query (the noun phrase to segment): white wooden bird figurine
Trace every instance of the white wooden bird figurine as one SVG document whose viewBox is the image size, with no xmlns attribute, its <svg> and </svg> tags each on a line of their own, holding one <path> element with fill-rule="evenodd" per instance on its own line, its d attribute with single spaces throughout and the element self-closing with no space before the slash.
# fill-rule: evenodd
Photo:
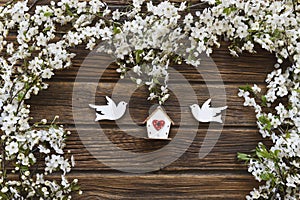
<svg viewBox="0 0 300 200">
<path fill-rule="evenodd" d="M 192 113 L 194 117 L 197 121 L 204 122 L 215 122 L 222 123 L 221 114 L 220 114 L 222 110 L 224 110 L 228 107 L 226 106 L 222 107 L 212 108 L 210 106 L 211 99 L 209 99 L 202 105 L 201 109 L 200 106 L 198 104 L 194 104 L 190 106 Z"/>
<path fill-rule="evenodd" d="M 90 107 L 95 109 L 96 113 L 96 117 L 95 121 L 106 120 L 115 120 L 119 119 L 125 114 L 126 110 L 127 103 L 123 101 L 119 102 L 120 103 L 116 106 L 115 102 L 110 98 L 107 95 L 106 97 L 107 101 L 107 105 L 103 105 L 97 106 L 98 105 L 89 104 Z"/>
</svg>

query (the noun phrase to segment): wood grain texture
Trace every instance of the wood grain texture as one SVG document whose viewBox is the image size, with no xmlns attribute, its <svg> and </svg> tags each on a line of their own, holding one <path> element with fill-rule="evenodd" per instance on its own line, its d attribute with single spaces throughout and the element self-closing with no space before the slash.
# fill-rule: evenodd
<svg viewBox="0 0 300 200">
<path fill-rule="evenodd" d="M 246 128 L 242 129 L 229 128 L 225 128 L 213 149 L 205 158 L 199 159 L 199 150 L 209 149 L 209 146 L 203 145 L 203 140 L 207 133 L 207 129 L 203 128 L 199 128 L 196 138 L 187 139 L 183 142 L 190 142 L 191 144 L 182 156 L 177 160 L 166 167 L 159 170 L 155 173 L 170 173 L 199 172 L 199 173 L 207 171 L 226 172 L 232 172 L 233 174 L 246 169 L 245 165 L 236 159 L 236 152 L 250 152 L 257 144 L 260 140 L 259 135 L 255 129 Z M 104 155 L 99 155 L 95 158 L 89 151 L 96 155 L 95 152 L 99 151 L 100 148 L 109 145 L 105 142 L 95 142 L 97 139 L 97 132 L 93 129 L 87 128 L 79 131 L 85 131 L 85 134 L 77 135 L 74 128 L 69 128 L 73 133 L 68 139 L 66 149 L 71 151 L 76 159 L 76 166 L 75 170 L 84 171 L 114 171 L 99 161 L 120 162 L 120 167 L 129 168 L 128 163 L 126 163 L 126 157 L 120 159 L 114 157 L 114 152 L 106 151 Z M 141 139 L 146 136 L 146 132 L 139 132 L 135 129 L 129 127 L 121 131 L 116 128 L 103 130 L 109 140 L 113 142 L 117 147 L 129 152 L 143 153 L 156 151 L 169 143 L 168 141 L 153 141 Z M 174 152 L 179 151 L 179 153 L 184 145 L 179 144 L 168 150 Z M 175 136 L 174 132 L 176 132 L 178 128 L 173 128 L 171 132 L 171 139 Z M 186 129 L 184 133 L 188 135 L 192 130 Z M 133 137 L 126 133 L 139 135 L 141 137 Z M 210 132 L 213 134 L 218 131 L 215 131 Z M 162 152 L 161 156 L 165 156 Z"/>
<path fill-rule="evenodd" d="M 148 94 L 146 88 L 140 88 L 133 91 L 129 89 L 132 84 L 128 82 L 118 86 L 122 92 L 117 96 L 120 100 L 132 93 L 129 103 L 129 108 L 125 118 L 117 122 L 94 122 L 94 111 L 87 106 L 86 102 L 104 104 L 106 95 L 111 96 L 116 85 L 119 80 L 119 74 L 115 71 L 117 67 L 113 62 L 107 67 L 102 65 L 103 58 L 90 56 L 87 61 L 90 52 L 83 46 L 70 50 L 78 55 L 73 60 L 73 64 L 71 68 L 56 72 L 55 77 L 49 81 L 49 89 L 41 92 L 38 96 L 33 96 L 28 102 L 31 106 L 31 115 L 35 121 L 45 118 L 51 121 L 56 114 L 60 116 L 57 122 L 72 132 L 67 141 L 66 151 L 70 150 L 76 160 L 76 166 L 69 178 L 78 178 L 84 194 L 80 196 L 75 194 L 75 199 L 99 200 L 106 199 L 221 199 L 229 200 L 242 199 L 258 184 L 248 172 L 246 166 L 236 159 L 236 152 L 250 152 L 256 146 L 259 141 L 269 142 L 262 139 L 257 130 L 253 110 L 243 107 L 243 99 L 237 97 L 238 86 L 248 84 L 258 83 L 262 87 L 267 73 L 271 71 L 275 62 L 274 56 L 263 50 L 258 48 L 255 55 L 246 53 L 237 58 L 231 57 L 228 52 L 228 43 L 223 42 L 221 47 L 214 50 L 212 57 L 224 81 L 228 108 L 224 116 L 225 121 L 223 130 L 215 146 L 206 157 L 199 159 L 199 151 L 209 149 L 205 142 L 209 125 L 204 123 L 198 125 L 192 117 L 189 110 L 188 105 L 195 103 L 190 98 L 184 98 L 180 103 L 174 92 L 164 106 L 166 110 L 175 123 L 170 135 L 172 138 L 182 135 L 184 142 L 162 154 L 164 156 L 171 152 L 181 151 L 184 143 L 192 143 L 185 152 L 173 163 L 156 171 L 146 174 L 128 174 L 112 169 L 100 161 L 118 162 L 120 167 L 131 168 L 124 163 L 128 157 L 116 158 L 113 153 L 107 150 L 98 155 L 91 153 L 108 144 L 108 142 L 97 139 L 97 132 L 92 128 L 95 124 L 100 125 L 108 140 L 119 148 L 129 152 L 140 153 L 154 152 L 168 145 L 168 141 L 152 141 L 141 139 L 147 134 L 142 122 L 147 116 L 151 107 L 157 102 L 150 102 L 146 100 Z M 197 95 L 197 100 L 199 104 L 204 102 L 209 97 L 208 86 L 218 88 L 220 85 L 214 71 L 209 68 L 211 61 L 204 57 L 199 73 L 194 67 L 186 65 L 173 65 L 171 66 L 186 78 Z M 185 89 L 181 78 L 172 72 L 170 76 L 174 84 L 172 84 L 173 90 L 184 95 Z M 80 105 L 74 109 L 72 105 L 72 94 L 74 86 L 82 88 L 82 97 L 76 100 Z M 129 1 L 108 0 L 107 3 L 113 7 L 124 7 Z M 75 125 L 73 115 L 77 112 L 86 112 L 86 117 Z M 223 96 L 213 96 L 213 105 L 224 105 Z M 75 82 L 77 73 L 83 67 L 88 67 L 79 79 Z M 91 98 L 91 91 L 96 81 L 97 87 L 95 99 Z M 198 132 L 195 138 L 187 137 L 194 131 Z M 47 4 L 49 0 L 42 0 L 37 4 Z M 217 134 L 218 130 L 214 128 L 210 134 Z M 98 83 L 99 73 L 103 74 Z M 8 1 L 0 0 L 0 5 Z M 190 3 L 195 3 L 199 0 L 191 0 Z M 179 104 L 184 109 L 179 111 Z M 98 65 L 103 68 L 95 70 Z M 118 122 L 122 126 L 122 130 L 118 126 Z"/>
<path fill-rule="evenodd" d="M 78 131 L 74 126 L 72 107 L 72 94 L 74 85 L 82 87 L 85 94 L 77 101 L 82 102 L 89 102 L 89 91 L 93 82 L 99 78 L 94 71 L 87 72 L 79 82 L 73 83 L 83 58 L 75 58 L 77 63 L 74 67 L 61 72 L 51 80 L 49 89 L 41 92 L 39 96 L 34 97 L 29 101 L 32 106 L 32 115 L 36 120 L 44 118 L 52 119 L 56 114 L 60 115 L 58 122 L 65 125 L 67 129 L 71 130 L 72 134 L 68 139 L 66 150 L 70 150 L 76 159 L 75 176 L 81 180 L 82 189 L 86 191 L 83 196 L 77 196 L 76 199 L 216 199 L 244 199 L 245 195 L 257 184 L 247 172 L 247 167 L 236 159 L 236 152 L 250 152 L 262 139 L 257 131 L 253 110 L 243 108 L 243 99 L 237 97 L 238 86 L 247 84 L 258 83 L 262 86 L 267 72 L 271 70 L 274 61 L 273 57 L 265 53 L 239 58 L 232 58 L 227 55 L 226 44 L 215 56 L 221 59 L 217 62 L 222 77 L 225 83 L 228 107 L 226 114 L 224 129 L 218 141 L 213 149 L 205 158 L 199 159 L 198 155 L 201 147 L 209 124 L 199 124 L 197 136 L 193 140 L 191 145 L 179 159 L 167 166 L 150 174 L 133 175 L 121 173 L 105 165 L 101 161 L 119 162 L 120 167 L 131 168 L 122 162 L 127 158 L 116 159 L 112 152 L 107 151 L 105 156 L 95 156 L 86 147 L 87 143 L 93 146 L 95 130 L 90 128 L 94 115 L 94 110 L 87 110 L 88 117 L 80 124 L 87 136 L 78 135 Z M 131 152 L 142 153 L 155 151 L 164 147 L 166 142 L 156 142 L 144 140 L 139 137 L 133 137 L 129 134 L 145 136 L 145 132 L 139 132 L 125 117 L 121 123 L 127 128 L 120 130 L 115 122 L 99 122 L 108 139 L 119 148 Z M 147 117 L 149 108 L 155 103 L 146 101 L 147 93 L 146 88 L 139 88 L 131 97 L 127 114 L 131 116 L 138 126 L 144 126 L 140 123 Z M 177 134 L 178 127 L 184 123 L 184 133 L 189 134 L 193 129 L 193 120 L 186 106 L 184 113 L 178 110 L 178 102 L 177 98 L 171 98 L 164 106 L 171 118 L 175 121 L 175 125 L 171 132 L 171 137 Z M 112 65 L 103 71 L 103 75 L 98 83 L 95 102 L 101 104 L 105 103 L 105 95 L 110 96 L 118 80 L 118 75 L 115 71 L 116 66 Z M 178 72 L 182 73 L 190 82 L 197 95 L 198 102 L 202 103 L 209 97 L 205 83 L 197 73 L 190 66 L 182 65 L 177 68 Z M 129 93 L 128 86 L 132 83 L 128 82 L 120 87 L 125 92 L 119 95 L 120 100 Z M 178 91 L 184 90 L 179 83 L 172 85 Z M 94 146 L 94 150 L 107 144 L 101 142 Z M 214 97 L 216 105 L 222 105 L 218 97 Z M 192 103 L 187 97 L 183 103 L 188 105 Z M 210 76 L 209 83 L 214 83 L 214 77 Z M 82 109 L 87 109 L 87 105 L 82 104 Z M 69 73 L 64 80 L 64 72 Z M 178 151 L 175 147 L 171 152 Z"/>
<path fill-rule="evenodd" d="M 57 121 L 62 124 L 72 124 L 74 123 L 72 115 L 77 113 L 72 113 L 72 95 L 74 83 L 68 82 L 51 82 L 48 90 L 42 91 L 38 97 L 34 97 L 30 100 L 32 116 L 37 120 L 44 118 L 49 120 L 53 119 L 58 112 L 61 118 Z M 243 99 L 237 96 L 238 88 L 241 84 L 225 84 L 227 104 L 228 106 L 225 117 L 225 126 L 256 126 L 255 115 L 251 108 L 247 109 L 243 108 Z M 94 118 L 94 110 L 88 108 L 88 103 L 106 104 L 105 96 L 110 96 L 116 83 L 106 82 L 102 82 L 98 84 L 95 101 L 94 102 L 91 93 L 91 89 L 94 83 L 83 82 L 85 83 L 76 82 L 76 86 L 82 88 L 82 97 L 78 99 L 80 107 L 74 108 L 75 112 L 86 112 L 89 117 L 82 119 L 81 123 L 88 124 L 94 121 L 90 118 Z M 127 113 L 132 118 L 134 122 L 140 125 L 145 120 L 149 113 L 148 111 L 151 106 L 157 102 L 151 102 L 147 101 L 147 90 L 144 88 L 138 89 L 134 92 L 131 91 L 129 85 L 120 85 L 119 90 L 124 91 L 116 96 L 120 99 L 125 99 L 129 94 L 133 93 L 130 100 Z M 164 107 L 177 126 L 181 124 L 188 125 L 194 122 L 188 106 L 197 102 L 194 102 L 188 98 L 185 98 L 179 103 L 175 95 L 171 95 L 170 99 L 165 103 Z M 209 98 L 208 90 L 205 83 L 191 83 L 191 85 L 197 95 L 199 105 L 201 104 Z M 172 88 L 180 94 L 185 94 L 185 88 L 180 85 L 182 83 L 172 84 Z M 213 96 L 213 101 L 217 105 L 222 105 L 221 99 L 225 96 Z M 124 124 L 130 123 L 130 118 L 125 117 L 121 119 Z M 219 84 L 210 86 L 218 88 Z M 111 124 L 108 120 L 102 123 Z M 180 110 L 179 105 L 181 105 L 183 111 Z"/>
<path fill-rule="evenodd" d="M 82 185 L 82 189 L 85 191 L 82 196 L 76 196 L 75 199 L 97 200 L 108 199 L 167 199 L 169 200 L 180 199 L 184 200 L 189 199 L 217 199 L 238 200 L 243 199 L 248 192 L 248 187 L 253 187 L 258 184 L 253 184 L 253 180 L 250 175 L 230 174 L 180 174 L 156 175 L 120 175 L 110 174 L 106 175 L 100 174 L 88 174 L 82 173 L 80 174 L 73 174 L 72 177 L 78 177 Z"/>
<path fill-rule="evenodd" d="M 198 73 L 196 69 L 192 66 L 186 65 L 172 65 L 173 68 L 183 73 L 186 78 L 195 82 L 204 82 L 202 74 L 205 74 L 208 82 L 212 82 L 216 80 L 214 76 L 214 71 L 208 67 L 215 64 L 222 76 L 223 81 L 226 83 L 241 83 L 246 84 L 251 82 L 262 83 L 266 77 L 266 73 L 271 71 L 276 61 L 272 55 L 261 49 L 257 49 L 257 54 L 244 53 L 237 58 L 233 57 L 229 54 L 227 42 L 223 42 L 220 48 L 215 49 L 212 55 L 212 60 L 203 56 L 203 60 L 200 67 L 206 69 L 201 71 L 202 75 Z M 86 65 L 101 65 L 101 60 L 97 59 L 97 56 L 83 64 L 86 57 L 90 52 L 84 49 L 84 45 L 79 48 L 72 51 L 77 55 L 73 61 L 73 67 L 56 73 L 56 81 L 74 81 L 76 76 L 74 76 L 78 71 L 80 67 L 84 67 Z M 109 67 L 105 69 L 105 76 L 101 77 L 103 81 L 116 82 L 119 78 L 119 74 L 114 71 L 119 67 L 112 63 Z M 99 78 L 92 68 L 86 71 L 86 76 L 82 76 L 82 80 L 94 80 Z M 240 62 L 243 60 L 248 62 Z"/>
</svg>

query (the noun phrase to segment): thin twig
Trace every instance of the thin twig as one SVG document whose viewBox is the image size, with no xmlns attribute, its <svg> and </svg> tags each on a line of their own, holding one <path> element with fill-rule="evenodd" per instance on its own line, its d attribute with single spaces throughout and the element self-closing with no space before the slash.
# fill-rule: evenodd
<svg viewBox="0 0 300 200">
<path fill-rule="evenodd" d="M 35 168 L 31 173 L 30 178 L 31 178 L 35 175 L 39 168 L 39 161 L 41 158 L 41 153 L 39 153 L 38 156 L 38 158 Z M 32 154 L 34 152 L 33 150 Z"/>
<path fill-rule="evenodd" d="M 18 112 L 23 101 L 24 101 L 27 94 L 33 86 L 36 80 L 33 80 L 33 81 L 28 88 L 28 90 L 27 88 L 23 96 L 22 95 L 22 99 L 19 101 L 16 112 Z"/>
<path fill-rule="evenodd" d="M 295 15 L 296 16 L 297 16 L 296 5 L 296 4 L 295 0 L 292 0 L 293 6 L 293 12 Z"/>
<path fill-rule="evenodd" d="M 6 161 L 5 147 L 4 143 L 1 144 L 2 150 L 2 170 L 1 168 L 2 174 L 4 181 L 6 180 L 6 167 L 5 169 Z"/>
<path fill-rule="evenodd" d="M 36 4 L 39 0 L 35 0 L 30 6 L 28 11 L 32 11 L 31 10 Z"/>
<path fill-rule="evenodd" d="M 285 131 L 279 126 L 278 125 L 278 129 L 281 133 L 282 134 L 284 135 L 285 133 Z"/>
<path fill-rule="evenodd" d="M 285 44 L 285 48 L 287 52 L 289 60 L 292 64 L 295 64 L 295 60 L 294 62 L 293 57 L 290 53 L 289 48 L 288 50 L 289 43 L 288 38 L 284 27 Z"/>
<path fill-rule="evenodd" d="M 190 8 L 191 8 L 204 5 L 208 3 L 207 2 L 204 2 L 200 3 L 194 4 L 190 6 L 187 7 Z"/>
<path fill-rule="evenodd" d="M 4 5 L 7 6 L 13 3 L 15 0 L 12 0 L 8 2 Z"/>
</svg>

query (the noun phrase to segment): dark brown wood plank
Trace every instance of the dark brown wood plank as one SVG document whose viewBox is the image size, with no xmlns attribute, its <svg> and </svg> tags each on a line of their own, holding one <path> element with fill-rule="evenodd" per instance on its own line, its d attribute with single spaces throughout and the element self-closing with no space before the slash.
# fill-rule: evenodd
<svg viewBox="0 0 300 200">
<path fill-rule="evenodd" d="M 179 159 L 166 167 L 159 170 L 159 173 L 172 172 L 185 173 L 183 172 L 208 171 L 212 170 L 232 172 L 242 170 L 246 171 L 246 166 L 236 158 L 237 152 L 249 152 L 254 149 L 258 142 L 262 140 L 256 129 L 247 129 L 227 128 L 223 130 L 217 142 L 209 154 L 206 157 L 199 159 L 199 149 L 205 150 L 210 148 L 210 146 L 202 146 L 204 138 L 207 134 L 207 128 L 200 126 L 197 132 L 197 137 L 185 139 L 181 144 L 176 145 L 168 150 L 171 152 L 160 153 L 163 156 L 168 155 L 172 152 L 181 152 L 185 142 L 192 144 L 190 146 L 186 151 Z M 97 137 L 98 132 L 91 128 L 88 127 L 79 131 L 84 131 L 84 134 L 77 135 L 74 128 L 66 128 L 72 131 L 72 135 L 68 137 L 67 142 L 66 150 L 70 150 L 75 157 L 76 161 L 76 166 L 73 170 L 80 171 L 111 171 L 112 169 L 102 163 L 104 161 L 115 162 L 119 162 L 119 167 L 128 168 L 128 164 L 126 161 L 126 155 L 121 158 L 117 158 L 114 156 L 114 152 L 109 151 L 109 149 L 105 150 L 105 146 L 110 145 L 105 141 L 101 141 L 100 137 Z M 120 130 L 116 127 L 114 128 L 103 128 L 103 130 L 109 140 L 110 141 L 119 148 L 129 152 L 142 153 L 152 152 L 162 148 L 169 144 L 169 141 L 156 141 L 141 139 L 147 134 L 144 132 L 139 132 L 135 129 L 130 127 Z M 172 128 L 170 136 L 173 138 L 176 134 L 177 128 Z M 186 128 L 184 133 L 177 133 L 178 134 L 183 134 L 187 136 L 193 131 Z M 96 153 L 100 148 L 103 148 L 100 156 Z M 217 134 L 216 129 L 210 133 L 213 134 Z M 132 134 L 140 136 L 138 137 L 133 137 Z M 98 155 L 95 157 L 91 154 Z"/>
<path fill-rule="evenodd" d="M 251 190 L 258 185 L 250 174 L 215 173 L 217 174 L 205 173 L 173 174 L 138 174 L 134 175 L 130 174 L 117 174 L 113 173 L 99 174 L 84 172 L 80 173 L 76 172 L 72 172 L 67 175 L 68 180 L 79 179 L 80 188 L 84 193 L 80 195 L 74 192 L 72 196 L 75 200 L 79 199 L 92 200 L 115 199 L 168 199 L 172 200 L 177 199 L 227 199 L 234 200 L 243 199 L 249 192 Z M 50 180 L 56 180 L 60 181 L 61 177 L 55 174 L 45 177 Z M 17 178 L 15 175 L 8 174 L 8 177 L 13 180 Z"/>
<path fill-rule="evenodd" d="M 216 81 L 213 70 L 209 67 L 216 65 L 225 83 L 252 83 L 250 82 L 260 83 L 264 82 L 267 73 L 271 71 L 276 60 L 275 57 L 268 52 L 258 48 L 257 50 L 257 54 L 244 53 L 237 58 L 233 57 L 229 54 L 227 42 L 223 42 L 221 47 L 215 49 L 211 60 L 205 56 L 199 68 L 202 74 L 202 76 L 195 68 L 195 67 L 183 64 L 181 65 L 171 65 L 173 68 L 185 76 L 188 80 L 192 80 L 198 82 L 203 82 L 203 74 L 207 77 L 206 81 Z M 62 71 L 57 71 L 54 81 L 74 81 L 77 73 L 80 67 L 90 67 L 83 75 L 82 78 L 86 80 L 97 80 L 99 77 L 99 71 L 95 73 L 96 70 L 92 68 L 93 66 L 103 68 L 102 74 L 105 70 L 105 74 L 101 80 L 104 81 L 117 81 L 119 78 L 119 74 L 115 70 L 119 67 L 112 63 L 110 67 L 102 66 L 102 57 L 95 55 L 87 58 L 89 55 L 90 51 L 84 50 L 84 46 L 79 49 L 75 49 L 72 51 L 78 55 L 73 60 L 73 67 Z M 172 77 L 172 72 L 169 76 Z M 111 58 L 108 55 L 107 58 Z"/>
<path fill-rule="evenodd" d="M 49 89 L 41 92 L 39 96 L 33 96 L 28 102 L 31 106 L 31 114 L 35 120 L 39 120 L 45 118 L 49 120 L 53 119 L 55 115 L 60 115 L 58 122 L 64 124 L 74 124 L 72 109 L 72 95 L 74 83 L 68 82 L 51 82 Z M 224 126 L 256 126 L 256 121 L 254 112 L 251 108 L 246 110 L 243 106 L 243 99 L 237 96 L 238 87 L 243 84 L 227 84 L 225 87 L 228 108 L 226 112 L 225 122 Z M 147 102 L 147 97 L 148 93 L 146 88 L 142 88 L 134 92 L 129 103 L 129 108 L 125 117 L 121 119 L 121 123 L 126 124 L 130 123 L 130 116 L 136 124 L 140 124 L 145 120 L 149 113 L 149 108 L 157 102 Z M 165 103 L 164 107 L 177 126 L 180 124 L 188 125 L 195 122 L 188 106 L 197 103 L 188 97 L 179 96 L 178 98 L 182 98 L 181 103 L 183 111 L 181 112 L 179 105 L 180 105 L 175 95 L 171 95 L 170 99 Z M 74 113 L 83 112 L 87 113 L 87 118 L 82 119 L 82 123 L 86 124 L 93 123 L 94 117 L 94 111 L 88 107 L 88 103 L 93 103 L 91 87 L 93 87 L 93 83 L 80 82 L 76 83 L 76 87 L 82 88 L 82 94 L 77 101 L 79 105 L 75 108 Z M 108 83 L 102 82 L 98 84 L 96 96 L 96 104 L 106 104 L 105 96 L 111 96 L 112 92 L 115 87 L 115 83 Z M 201 104 L 209 98 L 210 98 L 207 88 L 204 84 L 191 83 L 192 88 L 197 95 L 198 103 Z M 132 93 L 131 88 L 128 86 L 133 84 L 129 83 L 118 86 L 119 90 L 123 91 L 122 93 L 115 96 L 121 100 Z M 179 94 L 186 94 L 185 92 L 186 88 L 182 87 L 181 83 L 172 84 L 172 88 Z M 216 105 L 224 105 L 223 100 L 224 96 L 213 96 L 212 98 Z M 217 89 L 220 85 L 210 85 L 209 87 Z"/>
<path fill-rule="evenodd" d="M 174 175 L 136 175 L 132 176 L 126 175 L 114 175 L 88 174 L 82 173 L 72 175 L 72 177 L 79 178 L 82 189 L 85 191 L 81 197 L 77 196 L 74 199 L 98 200 L 107 199 L 168 199 L 172 200 L 177 199 L 202 199 L 200 200 L 209 199 L 224 199 L 237 200 L 244 199 L 245 195 L 256 185 L 253 179 L 250 175 L 228 174 L 210 175 L 212 174 L 190 174 L 182 175 L 178 174 Z"/>
</svg>

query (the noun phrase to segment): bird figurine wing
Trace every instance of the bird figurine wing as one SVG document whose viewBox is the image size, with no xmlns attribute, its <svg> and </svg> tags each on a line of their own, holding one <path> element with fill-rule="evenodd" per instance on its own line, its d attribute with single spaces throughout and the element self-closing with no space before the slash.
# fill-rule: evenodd
<svg viewBox="0 0 300 200">
<path fill-rule="evenodd" d="M 211 99 L 209 99 L 204 103 L 203 104 L 201 108 L 202 109 L 208 109 L 210 106 Z"/>
<path fill-rule="evenodd" d="M 95 109 L 96 111 L 96 115 L 100 117 L 101 115 L 104 120 L 104 118 L 107 119 L 113 119 L 114 117 L 114 113 L 112 108 L 108 105 L 99 106 L 91 104 L 89 104 L 90 107 Z"/>
<path fill-rule="evenodd" d="M 108 107 L 109 105 L 110 107 L 115 109 L 116 108 L 116 104 L 115 103 L 112 99 L 107 96 L 106 97 Z"/>
<path fill-rule="evenodd" d="M 191 106 L 190 107 L 193 115 L 195 119 L 201 122 L 214 122 L 223 123 L 221 117 L 223 116 L 219 113 L 221 113 L 221 111 L 226 109 L 228 107 L 226 106 L 220 107 L 216 107 L 214 108 L 210 107 L 211 99 L 208 99 L 200 108 L 198 104 L 194 104 Z"/>
<path fill-rule="evenodd" d="M 212 110 L 215 114 L 216 115 L 220 113 L 224 110 L 227 109 L 228 106 L 225 106 L 223 107 L 211 108 Z"/>
<path fill-rule="evenodd" d="M 122 117 L 124 114 L 126 110 L 126 107 L 127 103 L 123 102 L 123 101 L 119 103 L 118 107 L 117 107 L 115 102 L 110 98 L 107 96 L 106 95 L 107 105 L 102 105 L 96 106 L 98 105 L 89 104 L 90 107 L 95 109 L 96 113 L 96 117 L 95 121 L 104 120 L 116 120 Z"/>
<path fill-rule="evenodd" d="M 203 106 L 202 104 L 201 110 L 204 110 L 202 111 L 209 109 L 212 113 L 216 115 L 220 113 L 224 110 L 227 109 L 227 106 L 221 107 L 216 107 L 214 108 L 210 107 L 211 99 L 208 99 L 204 104 L 203 102 Z"/>
</svg>

